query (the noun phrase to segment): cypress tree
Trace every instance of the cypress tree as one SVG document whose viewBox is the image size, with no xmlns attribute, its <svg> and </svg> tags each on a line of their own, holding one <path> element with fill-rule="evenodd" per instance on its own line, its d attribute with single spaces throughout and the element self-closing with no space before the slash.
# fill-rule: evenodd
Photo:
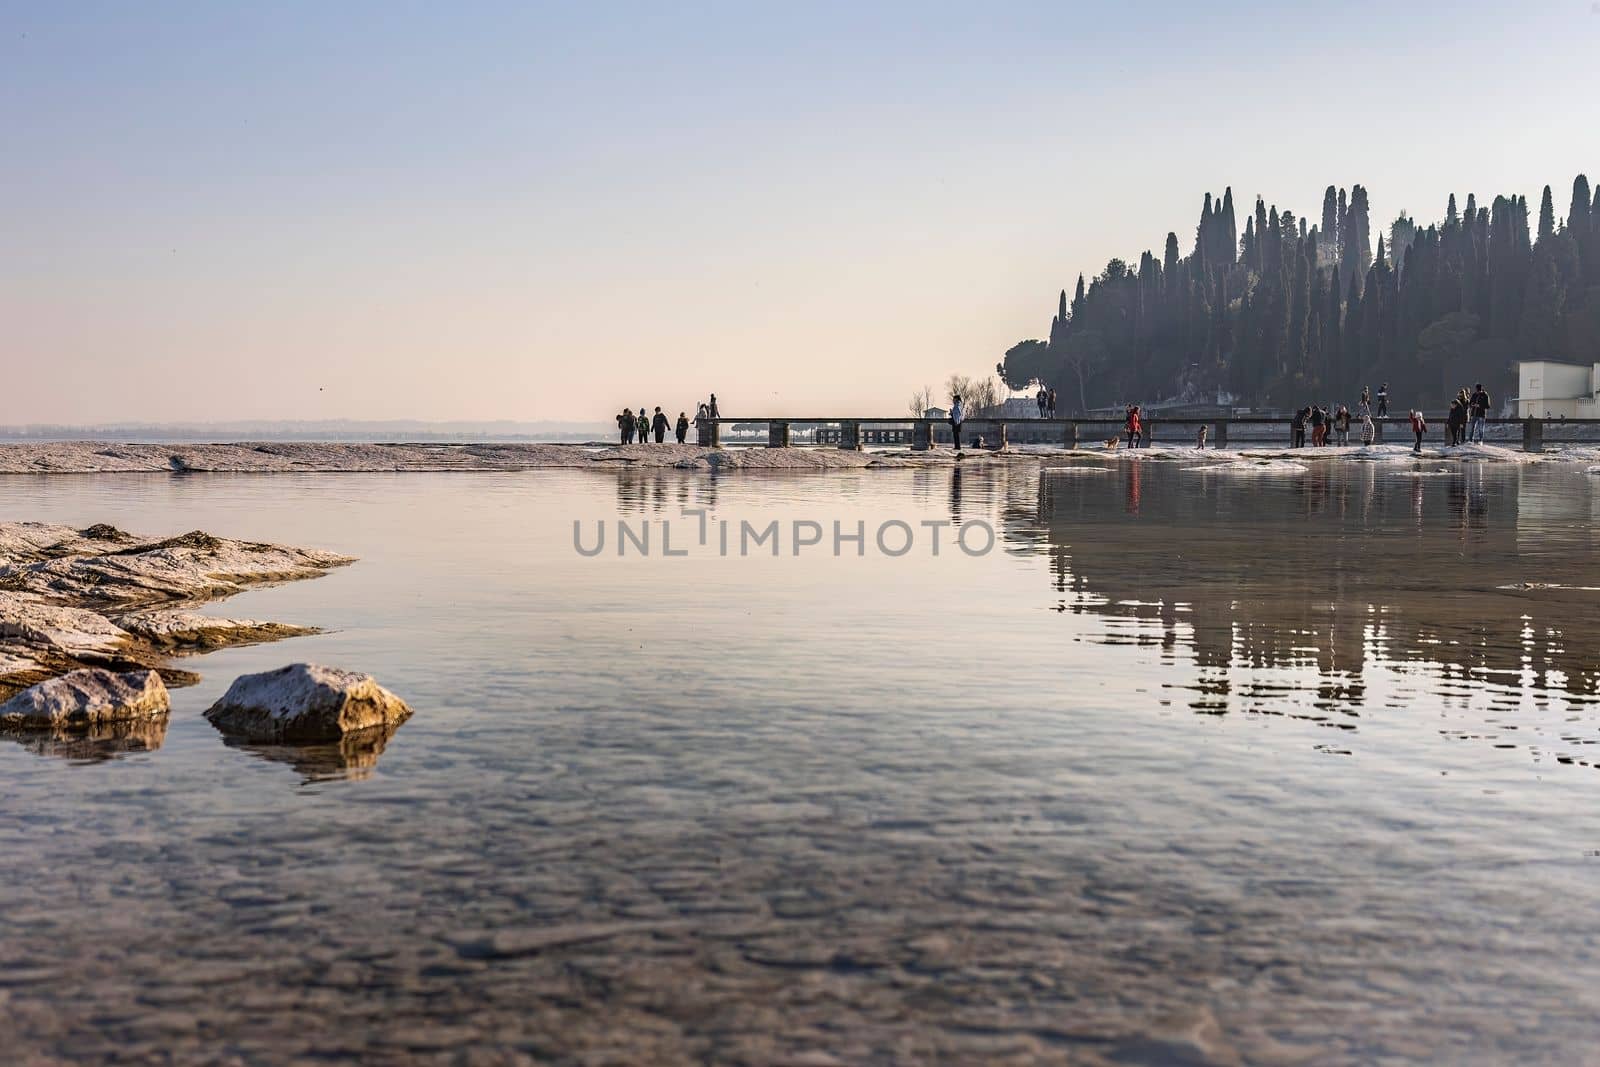
<svg viewBox="0 0 1600 1067">
<path fill-rule="evenodd" d="M 1337 194 L 1335 186 L 1331 185 L 1326 188 L 1323 201 L 1320 231 L 1324 258 L 1332 258 L 1337 252 Z"/>
<path fill-rule="evenodd" d="M 1297 250 L 1292 268 L 1292 287 L 1289 297 L 1289 316 L 1287 330 L 1287 364 L 1306 376 L 1311 378 L 1311 369 L 1308 358 L 1309 324 L 1312 308 L 1309 278 L 1314 268 L 1314 261 L 1309 260 L 1302 245 Z"/>
<path fill-rule="evenodd" d="M 1360 279 L 1352 275 L 1349 279 L 1342 324 L 1343 346 L 1343 372 L 1346 381 L 1359 380 L 1366 368 L 1361 349 L 1361 329 L 1364 313 Z"/>
<path fill-rule="evenodd" d="M 1057 318 L 1064 323 L 1068 318 L 1068 308 L 1066 291 L 1063 288 L 1060 292 Z"/>
<path fill-rule="evenodd" d="M 1337 273 L 1330 276 L 1324 297 L 1325 306 L 1321 319 L 1322 334 L 1321 355 L 1327 367 L 1322 377 L 1335 395 L 1347 395 L 1348 385 L 1344 371 L 1341 298 Z"/>
<path fill-rule="evenodd" d="M 1454 193 L 1450 193 L 1448 200 L 1446 218 L 1446 225 L 1454 225 L 1458 223 L 1459 219 L 1456 200 Z"/>
<path fill-rule="evenodd" d="M 1268 220 L 1264 201 L 1259 195 L 1255 205 L 1254 217 L 1256 241 L 1254 261 L 1249 265 L 1259 273 L 1263 270 L 1264 246 L 1266 242 Z"/>
<path fill-rule="evenodd" d="M 1590 189 L 1586 175 L 1580 174 L 1574 179 L 1571 202 L 1567 219 L 1568 228 L 1580 234 L 1588 233 L 1591 223 Z"/>
<path fill-rule="evenodd" d="M 1176 284 L 1179 260 L 1179 247 L 1175 233 L 1169 231 L 1166 240 L 1163 259 L 1163 273 L 1166 287 L 1170 289 Z"/>
<path fill-rule="evenodd" d="M 1351 189 L 1349 204 L 1343 226 L 1343 237 L 1341 267 L 1341 275 L 1363 279 L 1373 260 L 1370 239 L 1370 222 L 1366 190 L 1361 185 L 1354 185 Z"/>
<path fill-rule="evenodd" d="M 1220 232 L 1218 249 L 1223 263 L 1231 267 L 1236 260 L 1237 232 L 1235 212 L 1230 185 L 1225 189 L 1219 222 Z"/>
<path fill-rule="evenodd" d="M 1266 237 L 1263 242 L 1262 271 L 1269 276 L 1276 273 L 1282 266 L 1283 235 L 1279 216 L 1274 204 L 1269 216 Z"/>
<path fill-rule="evenodd" d="M 1554 252 L 1550 244 L 1541 244 L 1533 257 L 1522 302 L 1518 336 L 1521 346 L 1531 358 L 1548 358 L 1560 355 L 1560 340 L 1562 332 L 1561 313 L 1564 298 Z"/>
<path fill-rule="evenodd" d="M 1545 185 L 1542 194 L 1538 225 L 1538 241 L 1542 243 L 1553 236 L 1555 231 L 1552 191 L 1550 185 Z"/>
</svg>

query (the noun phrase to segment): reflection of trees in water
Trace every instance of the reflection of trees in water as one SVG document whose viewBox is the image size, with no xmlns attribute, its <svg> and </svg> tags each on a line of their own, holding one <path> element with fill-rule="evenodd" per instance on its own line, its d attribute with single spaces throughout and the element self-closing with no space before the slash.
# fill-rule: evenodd
<svg viewBox="0 0 1600 1067">
<path fill-rule="evenodd" d="M 1119 464 L 1104 473 L 1039 474 L 1031 509 L 1002 493 L 1001 533 L 1012 550 L 1047 556 L 1062 611 L 1101 617 L 1107 642 L 1158 646 L 1165 658 L 1187 649 L 1198 669 L 1192 702 L 1196 710 L 1220 712 L 1272 698 L 1255 679 L 1262 668 L 1295 668 L 1314 672 L 1315 684 L 1299 693 L 1316 715 L 1353 715 L 1367 697 L 1362 676 L 1369 664 L 1428 664 L 1442 679 L 1587 696 L 1600 692 L 1600 640 L 1588 622 L 1596 594 L 1574 589 L 1502 588 L 1554 576 L 1566 586 L 1598 586 L 1587 485 L 1575 493 L 1554 474 L 1475 465 L 1465 470 L 1320 463 L 1295 478 L 1178 469 L 1176 464 Z"/>
</svg>

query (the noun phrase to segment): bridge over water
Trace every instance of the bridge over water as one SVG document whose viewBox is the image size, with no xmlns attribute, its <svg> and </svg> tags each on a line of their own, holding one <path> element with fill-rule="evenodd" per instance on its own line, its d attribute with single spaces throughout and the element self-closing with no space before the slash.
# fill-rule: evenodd
<svg viewBox="0 0 1600 1067">
<path fill-rule="evenodd" d="M 834 417 L 727 417 L 698 419 L 697 441 L 702 446 L 723 447 L 723 426 L 763 424 L 767 427 L 766 447 L 781 448 L 809 444 L 858 450 L 867 445 L 907 444 L 914 450 L 928 450 L 952 438 L 949 420 L 900 416 L 880 418 Z M 963 439 L 974 447 L 1004 448 L 1013 443 L 1048 444 L 1070 449 L 1120 436 L 1125 420 L 1116 417 L 1018 418 L 1012 417 L 971 417 L 962 422 Z M 1170 417 L 1142 414 L 1144 443 L 1193 443 L 1201 426 L 1208 427 L 1208 447 L 1226 447 L 1231 439 L 1256 443 L 1291 442 L 1292 418 L 1284 416 Z M 1545 443 L 1600 442 L 1600 419 L 1529 418 L 1492 418 L 1485 420 L 1497 444 L 1519 441 L 1524 451 L 1539 452 Z M 1373 418 L 1378 440 L 1412 441 L 1408 416 Z M 1429 435 L 1443 433 L 1445 417 L 1429 418 Z M 1352 423 L 1352 434 L 1359 432 L 1359 423 Z"/>
</svg>

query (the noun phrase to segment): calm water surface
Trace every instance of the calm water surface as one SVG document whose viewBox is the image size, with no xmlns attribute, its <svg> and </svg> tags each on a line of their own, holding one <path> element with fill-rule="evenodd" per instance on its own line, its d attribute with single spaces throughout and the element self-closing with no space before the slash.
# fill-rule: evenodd
<svg viewBox="0 0 1600 1067">
<path fill-rule="evenodd" d="M 768 1063 L 1578 1061 L 1593 1058 L 1600 1001 L 1600 575 L 1596 483 L 1582 468 L 1335 463 L 1294 477 L 1123 463 L 1111 469 L 1000 468 L 778 477 L 571 471 L 506 475 L 0 479 L 0 517 L 283 541 L 349 552 L 362 561 L 327 578 L 248 593 L 208 611 L 325 627 L 325 635 L 186 660 L 205 680 L 175 694 L 171 725 L 142 752 L 0 739 L 0 1040 L 11 1062 L 291 1063 L 361 1053 L 368 1062 Z M 236 675 L 306 659 L 371 672 L 417 709 L 381 753 L 229 747 L 200 715 Z M 669 520 L 686 557 L 578 556 L 571 530 Z M 784 523 L 780 557 L 693 544 L 698 506 L 722 520 Z M 790 550 L 790 522 L 867 526 L 866 555 Z M 923 520 L 995 529 L 993 553 L 931 552 Z M 912 552 L 885 558 L 870 533 L 894 518 L 918 529 Z"/>
</svg>

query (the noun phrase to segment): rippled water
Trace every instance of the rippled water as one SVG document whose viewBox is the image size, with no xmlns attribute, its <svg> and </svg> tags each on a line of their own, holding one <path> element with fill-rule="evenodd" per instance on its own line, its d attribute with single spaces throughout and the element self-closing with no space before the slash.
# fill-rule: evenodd
<svg viewBox="0 0 1600 1067">
<path fill-rule="evenodd" d="M 323 579 L 251 592 L 209 611 L 326 627 L 325 635 L 187 660 L 205 681 L 175 694 L 170 728 L 140 744 L 0 744 L 0 1040 L 14 1060 L 282 1063 L 362 1053 L 368 1062 L 1366 1062 L 1380 1058 L 1489 1062 L 1589 1059 L 1600 1005 L 1600 654 L 1595 482 L 1582 468 L 1331 463 L 1296 476 L 1123 462 L 1107 469 L 1000 468 L 779 477 L 568 471 L 509 475 L 0 479 L 0 516 L 285 541 L 354 553 L 363 562 Z M 200 715 L 235 675 L 305 658 L 372 672 L 418 709 L 381 753 L 229 748 Z M 728 520 L 867 524 L 865 556 L 817 550 L 725 556 L 691 541 L 697 506 Z M 671 520 L 679 558 L 576 554 L 572 522 Z M 995 529 L 991 554 L 930 553 L 923 520 Z M 912 552 L 887 558 L 870 532 L 896 518 L 918 533 Z"/>
</svg>

